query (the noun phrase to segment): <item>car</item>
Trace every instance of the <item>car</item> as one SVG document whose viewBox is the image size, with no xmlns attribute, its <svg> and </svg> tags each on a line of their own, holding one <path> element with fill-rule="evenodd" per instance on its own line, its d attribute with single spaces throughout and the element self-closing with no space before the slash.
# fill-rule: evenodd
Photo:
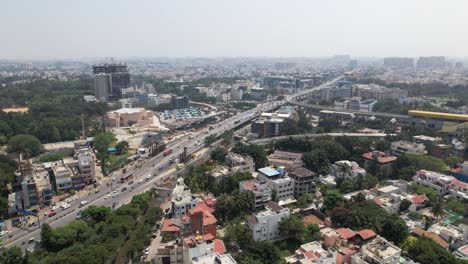
<svg viewBox="0 0 468 264">
<path fill-rule="evenodd" d="M 70 204 L 63 204 L 62 207 L 63 210 L 65 210 L 69 208 L 70 206 Z"/>
<path fill-rule="evenodd" d="M 69 198 L 67 199 L 66 200 L 67 203 L 71 203 L 73 201 Z"/>
<path fill-rule="evenodd" d="M 148 180 L 151 178 L 151 175 L 148 175 L 145 177 L 147 181 Z"/>
<path fill-rule="evenodd" d="M 104 197 L 104 199 L 106 199 L 110 198 L 110 195 L 108 194 L 107 193 Z"/>
<path fill-rule="evenodd" d="M 56 215 L 58 213 L 55 211 L 51 211 L 48 215 L 48 217 L 52 217 Z"/>
<path fill-rule="evenodd" d="M 149 255 L 149 247 L 145 249 L 144 253 L 145 255 Z"/>
<path fill-rule="evenodd" d="M 144 182 L 144 179 L 140 179 L 139 181 L 138 179 L 138 183 L 140 183 Z"/>
<path fill-rule="evenodd" d="M 96 189 L 95 192 L 95 193 L 99 193 L 100 191 L 100 189 Z"/>
<path fill-rule="evenodd" d="M 9 233 L 9 231 L 5 230 L 0 232 L 0 236 L 3 236 Z"/>
<path fill-rule="evenodd" d="M 88 202 L 85 200 L 84 200 L 80 202 L 80 205 L 83 206 L 87 204 Z"/>
<path fill-rule="evenodd" d="M 114 177 L 112 177 L 112 181 L 116 181 L 116 178 Z"/>
<path fill-rule="evenodd" d="M 118 196 L 120 194 L 116 193 L 113 193 L 112 196 L 112 198 L 114 198 Z"/>
<path fill-rule="evenodd" d="M 55 211 L 59 208 L 57 206 L 53 206 L 51 209 L 51 211 Z"/>
<path fill-rule="evenodd" d="M 127 189 L 127 187 L 123 187 L 121 190 L 121 192 L 125 192 Z"/>
<path fill-rule="evenodd" d="M 81 211 L 80 211 L 76 213 L 75 218 L 77 219 L 81 219 L 82 215 L 81 217 Z"/>
<path fill-rule="evenodd" d="M 29 243 L 33 243 L 35 240 L 35 238 L 33 237 L 29 239 L 28 242 Z"/>
<path fill-rule="evenodd" d="M 134 183 L 133 179 L 132 181 L 130 181 L 129 180 L 128 185 L 132 185 Z"/>
</svg>

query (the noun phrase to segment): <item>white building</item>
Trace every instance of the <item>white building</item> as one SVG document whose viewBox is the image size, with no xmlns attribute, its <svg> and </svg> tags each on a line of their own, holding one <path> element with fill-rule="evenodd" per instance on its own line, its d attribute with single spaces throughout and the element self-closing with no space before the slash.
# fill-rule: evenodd
<svg viewBox="0 0 468 264">
<path fill-rule="evenodd" d="M 266 183 L 269 188 L 273 191 L 275 191 L 280 205 L 291 203 L 296 201 L 294 198 L 294 180 L 286 175 L 285 168 L 281 166 L 277 169 L 269 167 L 262 168 L 258 170 L 259 174 L 258 175 L 258 179 L 260 183 Z"/>
<path fill-rule="evenodd" d="M 407 154 L 423 155 L 427 154 L 427 150 L 426 152 L 425 147 L 423 144 L 414 143 L 406 141 L 396 141 L 391 143 L 391 153 L 396 156 Z"/>
<path fill-rule="evenodd" d="M 247 180 L 239 183 L 239 188 L 241 192 L 252 192 L 254 195 L 254 201 L 252 202 L 256 210 L 263 208 L 265 204 L 271 200 L 271 196 L 272 192 L 271 189 L 266 186 L 266 182 L 261 184 L 255 180 Z"/>
<path fill-rule="evenodd" d="M 55 162 L 52 167 L 53 175 L 54 173 L 55 187 L 57 192 L 65 192 L 69 190 L 73 187 L 72 184 L 72 173 L 70 169 L 62 162 Z"/>
<path fill-rule="evenodd" d="M 452 176 L 450 176 L 431 171 L 421 170 L 420 170 L 416 172 L 415 176 L 413 176 L 413 179 L 414 183 L 431 188 L 435 190 L 442 196 L 448 194 L 450 189 L 450 185 L 453 179 L 456 179 Z"/>
<path fill-rule="evenodd" d="M 330 174 L 334 176 L 338 179 L 342 178 L 347 179 L 355 179 L 358 177 L 365 177 L 366 175 L 366 170 L 360 167 L 359 164 L 353 161 L 343 160 L 339 161 L 336 161 L 331 167 L 331 172 Z"/>
<path fill-rule="evenodd" d="M 78 159 L 78 169 L 81 176 L 84 181 L 89 184 L 91 180 L 95 179 L 95 166 L 94 157 L 91 151 L 87 149 L 80 149 L 77 155 Z"/>
<path fill-rule="evenodd" d="M 184 182 L 182 177 L 177 180 L 177 184 L 173 191 L 171 199 L 172 207 L 172 218 L 180 219 L 184 217 L 187 213 L 189 209 L 197 207 L 198 201 L 199 201 L 196 197 L 192 195 L 190 190 Z"/>
<path fill-rule="evenodd" d="M 231 170 L 235 171 L 236 172 L 251 172 L 251 173 L 255 172 L 255 164 L 253 160 L 250 156 L 245 156 L 241 155 L 231 152 L 229 152 L 226 156 L 226 163 L 230 166 Z"/>
<path fill-rule="evenodd" d="M 370 263 L 387 264 L 400 264 L 401 249 L 379 236 L 378 236 L 368 243 L 363 245 L 360 253 L 355 255 L 351 256 L 351 264 L 366 264 Z"/>
<path fill-rule="evenodd" d="M 192 264 L 237 264 L 237 263 L 233 257 L 229 254 L 224 254 L 214 253 L 212 254 L 200 257 L 196 260 L 192 261 Z"/>
<path fill-rule="evenodd" d="M 313 241 L 302 245 L 296 250 L 294 255 L 285 258 L 286 263 L 291 264 L 333 264 L 337 263 L 337 251 L 327 250 L 323 249 L 322 245 L 323 244 L 317 241 Z"/>
<path fill-rule="evenodd" d="M 218 254 L 217 255 L 219 256 L 225 253 L 226 249 L 223 241 L 214 237 L 210 234 L 200 235 L 188 237 L 183 240 L 183 264 L 204 263 L 208 263 L 200 260 L 207 259 L 205 260 L 216 259 L 211 256 Z M 229 260 L 229 257 L 224 259 Z M 214 261 L 210 263 L 215 263 Z M 231 261 L 227 263 L 232 263 Z"/>
<path fill-rule="evenodd" d="M 290 217 L 290 208 L 284 208 L 274 202 L 270 201 L 266 204 L 266 210 L 251 216 L 248 221 L 248 226 L 252 233 L 254 241 L 262 241 L 269 240 L 274 241 L 282 238 L 279 228 L 281 221 L 289 217 Z"/>
<path fill-rule="evenodd" d="M 460 228 L 446 223 L 441 221 L 437 223 L 433 224 L 429 227 L 428 231 L 432 232 L 438 235 L 451 245 L 451 248 L 456 248 L 460 247 L 464 245 L 468 242 L 466 239 L 466 237 L 468 233 L 468 226 L 462 225 L 462 227 Z"/>
</svg>

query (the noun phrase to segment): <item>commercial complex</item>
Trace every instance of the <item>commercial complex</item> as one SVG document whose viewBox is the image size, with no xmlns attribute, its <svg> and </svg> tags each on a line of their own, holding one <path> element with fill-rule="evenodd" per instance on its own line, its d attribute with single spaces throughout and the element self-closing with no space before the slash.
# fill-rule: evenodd
<svg viewBox="0 0 468 264">
<path fill-rule="evenodd" d="M 143 108 L 124 108 L 117 110 L 108 112 L 106 115 L 106 121 L 109 127 L 120 127 L 131 126 L 135 124 L 138 125 L 151 125 L 155 122 L 153 121 L 154 115 L 152 111 L 148 111 Z"/>
</svg>

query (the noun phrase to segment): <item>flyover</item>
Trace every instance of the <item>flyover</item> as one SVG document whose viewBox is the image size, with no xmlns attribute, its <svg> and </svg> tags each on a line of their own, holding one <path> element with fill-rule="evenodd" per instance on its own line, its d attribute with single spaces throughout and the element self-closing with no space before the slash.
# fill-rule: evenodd
<svg viewBox="0 0 468 264">
<path fill-rule="evenodd" d="M 271 142 L 282 140 L 290 138 L 302 138 L 313 139 L 323 137 L 344 137 L 365 138 L 363 137 L 372 138 L 384 138 L 387 136 L 393 136 L 396 134 L 376 133 L 371 133 L 373 134 L 365 133 L 321 133 L 317 134 L 301 134 L 281 136 L 261 139 L 250 140 L 249 143 L 254 144 L 267 144 Z"/>
</svg>

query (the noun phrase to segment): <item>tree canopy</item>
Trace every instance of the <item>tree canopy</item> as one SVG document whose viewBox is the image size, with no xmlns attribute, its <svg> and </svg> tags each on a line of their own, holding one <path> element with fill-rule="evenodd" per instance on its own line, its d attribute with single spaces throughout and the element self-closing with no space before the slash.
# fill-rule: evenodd
<svg viewBox="0 0 468 264">
<path fill-rule="evenodd" d="M 12 136 L 8 142 L 8 150 L 9 152 L 13 152 L 20 153 L 27 157 L 30 157 L 39 155 L 42 151 L 42 145 L 38 139 L 34 136 L 25 134 L 19 134 L 19 135 Z"/>
</svg>

